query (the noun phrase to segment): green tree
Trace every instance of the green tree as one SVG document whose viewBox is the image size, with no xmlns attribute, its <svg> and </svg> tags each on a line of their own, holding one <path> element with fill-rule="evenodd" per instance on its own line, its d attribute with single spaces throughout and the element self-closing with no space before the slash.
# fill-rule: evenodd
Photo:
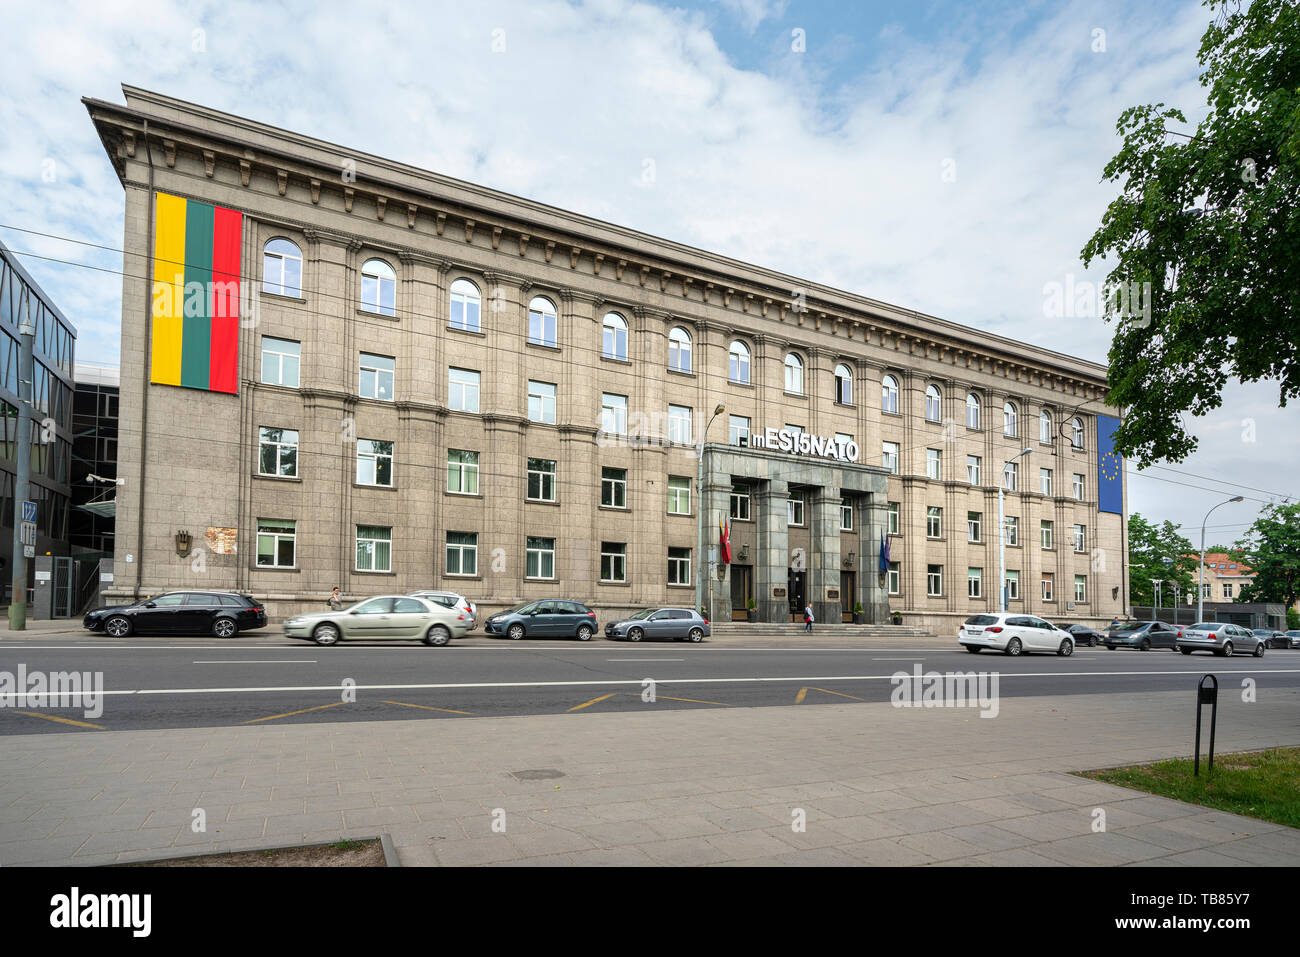
<svg viewBox="0 0 1300 957">
<path fill-rule="evenodd" d="M 1155 592 L 1153 579 L 1178 582 L 1176 589 L 1166 584 L 1162 587 L 1161 602 L 1163 607 L 1171 607 L 1180 598 L 1195 592 L 1195 577 L 1199 556 L 1194 554 L 1191 543 L 1179 533 L 1180 527 L 1167 520 L 1158 525 L 1144 519 L 1140 514 L 1134 513 L 1128 520 L 1130 602 L 1134 605 L 1153 605 Z"/>
<path fill-rule="evenodd" d="M 1181 110 L 1161 103 L 1128 108 L 1116 123 L 1124 145 L 1104 169 L 1104 179 L 1123 186 L 1080 255 L 1086 265 L 1099 258 L 1111 265 L 1109 288 L 1138 289 L 1138 296 L 1107 297 L 1107 319 L 1117 323 L 1109 354 L 1110 402 L 1127 410 L 1115 437 L 1117 447 L 1143 467 L 1157 460 L 1181 461 L 1196 448 L 1197 440 L 1185 427 L 1184 412 L 1200 417 L 1221 404 L 1221 390 L 1229 376 L 1245 381 L 1278 380 L 1280 405 L 1300 394 L 1300 9 L 1293 0 L 1205 0 L 1215 17 L 1203 36 L 1198 56 L 1210 108 L 1191 136 L 1174 129 L 1188 122 Z"/>
<path fill-rule="evenodd" d="M 1279 602 L 1290 608 L 1300 599 L 1300 503 L 1264 506 L 1242 542 L 1242 558 L 1255 574 L 1251 582 L 1242 588 L 1240 600 L 1248 602 Z"/>
</svg>

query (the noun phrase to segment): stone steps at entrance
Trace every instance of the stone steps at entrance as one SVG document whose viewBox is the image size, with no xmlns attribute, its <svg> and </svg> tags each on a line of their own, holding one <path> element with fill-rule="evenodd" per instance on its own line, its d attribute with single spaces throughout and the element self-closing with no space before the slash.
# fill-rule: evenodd
<svg viewBox="0 0 1300 957">
<path fill-rule="evenodd" d="M 814 634 L 832 634 L 838 637 L 885 637 L 909 639 L 936 637 L 930 632 L 920 627 L 870 624 L 855 625 L 851 623 L 832 622 L 828 624 L 814 623 Z M 764 622 L 718 621 L 712 623 L 711 629 L 713 636 L 724 637 L 769 636 L 785 636 L 796 637 L 804 634 L 804 624 L 796 622 Z"/>
</svg>

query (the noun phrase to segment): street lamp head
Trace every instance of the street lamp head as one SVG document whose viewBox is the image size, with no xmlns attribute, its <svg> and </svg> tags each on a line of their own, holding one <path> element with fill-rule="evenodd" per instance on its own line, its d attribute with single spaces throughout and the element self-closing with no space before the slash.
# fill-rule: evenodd
<svg viewBox="0 0 1300 957">
<path fill-rule="evenodd" d="M 722 414 L 725 410 L 725 406 L 721 403 L 716 406 L 713 414 L 716 416 Z"/>
<path fill-rule="evenodd" d="M 1245 499 L 1243 496 L 1237 496 L 1229 500 L 1231 502 L 1241 502 Z"/>
<path fill-rule="evenodd" d="M 1032 452 L 1032 448 L 1026 448 L 1020 453 L 1018 454 L 1022 455 L 1026 455 L 1031 453 Z"/>
</svg>

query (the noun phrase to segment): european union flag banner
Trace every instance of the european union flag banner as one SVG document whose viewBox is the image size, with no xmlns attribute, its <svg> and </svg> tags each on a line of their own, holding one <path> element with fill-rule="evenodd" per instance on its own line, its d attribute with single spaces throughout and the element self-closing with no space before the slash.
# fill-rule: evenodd
<svg viewBox="0 0 1300 957">
<path fill-rule="evenodd" d="M 1123 514 L 1124 510 L 1123 495 L 1123 461 L 1121 456 L 1114 448 L 1114 434 L 1120 424 L 1120 419 L 1098 414 L 1097 419 L 1098 447 L 1098 493 L 1099 511 Z"/>
</svg>

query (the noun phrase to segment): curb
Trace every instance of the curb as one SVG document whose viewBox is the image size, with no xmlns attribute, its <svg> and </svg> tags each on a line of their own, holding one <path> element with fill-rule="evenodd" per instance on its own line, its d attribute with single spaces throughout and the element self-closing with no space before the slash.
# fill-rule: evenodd
<svg viewBox="0 0 1300 957">
<path fill-rule="evenodd" d="M 298 850 L 307 848 L 331 846 L 345 841 L 360 842 L 379 840 L 383 851 L 386 867 L 400 867 L 395 847 L 390 836 L 386 832 L 376 835 L 348 837 L 333 841 L 321 841 L 302 844 L 274 845 L 263 847 L 245 848 L 238 850 L 216 850 L 200 854 L 182 852 L 161 855 L 153 858 L 107 863 L 93 866 L 100 868 L 112 868 L 130 866 L 146 866 L 167 861 L 186 860 L 191 859 L 197 861 L 204 858 L 233 854 L 288 850 Z M 68 862 L 74 867 L 76 862 Z"/>
<path fill-rule="evenodd" d="M 389 833 L 384 831 L 380 836 L 381 846 L 383 851 L 385 862 L 385 866 L 390 868 L 401 866 L 395 846 Z"/>
</svg>

